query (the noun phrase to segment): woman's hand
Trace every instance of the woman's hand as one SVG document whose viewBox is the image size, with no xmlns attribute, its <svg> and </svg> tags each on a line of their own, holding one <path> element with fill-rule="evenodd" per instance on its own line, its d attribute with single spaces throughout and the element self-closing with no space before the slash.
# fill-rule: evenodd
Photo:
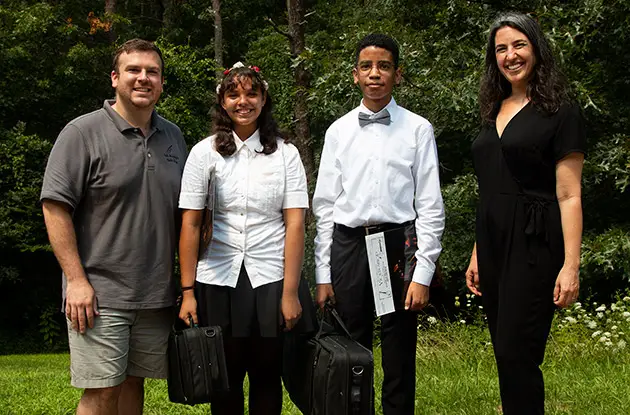
<svg viewBox="0 0 630 415">
<path fill-rule="evenodd" d="M 564 308 L 569 306 L 577 300 L 579 293 L 579 274 L 577 268 L 569 267 L 565 265 L 560 271 L 556 280 L 554 292 L 554 304 L 559 307 Z"/>
<path fill-rule="evenodd" d="M 282 313 L 285 323 L 285 327 L 287 331 L 292 330 L 300 319 L 302 312 L 302 308 L 298 298 L 297 294 L 288 295 L 284 294 L 282 297 L 281 305 L 281 309 Z"/>
<path fill-rule="evenodd" d="M 183 292 L 183 297 L 182 302 L 179 313 L 179 318 L 185 322 L 186 324 L 190 326 L 189 318 L 192 318 L 194 324 L 198 324 L 197 309 L 197 303 L 194 294 L 192 290 Z"/>
<path fill-rule="evenodd" d="M 482 294 L 480 288 L 478 269 L 477 259 L 476 252 L 476 245 L 475 245 L 468 268 L 466 272 L 466 284 L 468 288 L 474 295 L 481 296 Z"/>
</svg>

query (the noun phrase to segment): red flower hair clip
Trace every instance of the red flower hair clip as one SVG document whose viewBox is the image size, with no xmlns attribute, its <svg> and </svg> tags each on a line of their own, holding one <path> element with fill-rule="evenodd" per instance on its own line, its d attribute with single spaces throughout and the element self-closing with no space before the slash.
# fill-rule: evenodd
<svg viewBox="0 0 630 415">
<path fill-rule="evenodd" d="M 262 77 L 260 68 L 256 66 L 248 66 L 248 68 L 252 70 L 258 74 L 258 76 L 262 82 L 263 87 L 266 92 L 268 89 L 268 84 Z M 237 68 L 246 67 L 243 63 L 239 61 L 234 64 L 231 68 L 226 69 L 223 73 L 224 77 L 228 75 L 233 69 Z M 216 91 L 219 95 L 221 83 L 220 85 L 220 82 L 217 86 Z"/>
</svg>

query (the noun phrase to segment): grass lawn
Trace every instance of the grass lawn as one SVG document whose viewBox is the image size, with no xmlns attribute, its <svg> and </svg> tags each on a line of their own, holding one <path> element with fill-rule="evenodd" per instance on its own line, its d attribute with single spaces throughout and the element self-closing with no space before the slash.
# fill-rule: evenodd
<svg viewBox="0 0 630 415">
<path fill-rule="evenodd" d="M 474 325 L 456 324 L 442 324 L 438 322 L 425 328 L 419 335 L 416 372 L 417 376 L 416 414 L 452 414 L 481 415 L 496 414 L 500 404 L 495 367 L 487 330 Z M 598 333 L 586 330 L 577 323 L 568 328 L 562 324 L 564 317 L 557 317 L 548 347 L 544 369 L 547 392 L 547 414 L 602 414 L 609 415 L 630 414 L 630 354 L 625 347 L 604 347 Z M 8 415 L 73 414 L 81 392 L 69 385 L 69 356 L 65 354 L 51 355 L 18 355 L 0 356 L 0 413 Z M 146 387 L 145 414 L 209 414 L 209 405 L 199 405 L 193 408 L 168 402 L 165 381 L 148 380 Z M 380 395 L 378 383 L 382 377 L 380 366 L 380 352 L 377 344 L 375 351 L 377 387 L 376 394 Z M 284 414 L 300 414 L 285 394 Z M 617 331 L 607 335 L 617 339 L 626 337 L 615 325 Z M 623 329 L 630 333 L 630 325 L 623 321 Z"/>
</svg>

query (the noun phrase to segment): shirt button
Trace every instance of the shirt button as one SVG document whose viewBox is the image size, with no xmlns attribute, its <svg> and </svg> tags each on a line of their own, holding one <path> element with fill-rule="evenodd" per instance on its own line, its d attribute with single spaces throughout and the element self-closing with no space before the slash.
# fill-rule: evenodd
<svg viewBox="0 0 630 415">
<path fill-rule="evenodd" d="M 151 154 L 152 153 L 148 153 L 147 157 L 148 156 L 150 159 L 152 157 Z"/>
</svg>

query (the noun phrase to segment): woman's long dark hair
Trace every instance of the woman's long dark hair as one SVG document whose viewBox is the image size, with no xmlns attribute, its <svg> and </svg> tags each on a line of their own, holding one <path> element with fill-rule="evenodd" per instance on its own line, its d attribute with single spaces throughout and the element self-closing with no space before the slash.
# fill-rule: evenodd
<svg viewBox="0 0 630 415">
<path fill-rule="evenodd" d="M 525 14 L 511 12 L 499 16 L 491 26 L 487 44 L 485 62 L 485 71 L 481 81 L 479 101 L 481 115 L 483 124 L 491 124 L 495 122 L 500 102 L 510 96 L 512 90 L 511 85 L 498 69 L 495 52 L 495 35 L 499 29 L 507 26 L 517 30 L 526 35 L 532 45 L 536 60 L 535 67 L 527 87 L 527 95 L 536 109 L 548 114 L 553 114 L 559 109 L 561 105 L 569 101 L 568 89 L 563 76 L 557 66 L 550 46 L 537 22 Z"/>
<path fill-rule="evenodd" d="M 212 115 L 212 134 L 216 134 L 215 141 L 215 149 L 223 156 L 231 156 L 236 150 L 236 144 L 234 140 L 232 132 L 233 128 L 233 122 L 221 104 L 226 93 L 235 89 L 246 79 L 251 80 L 252 85 L 252 89 L 259 91 L 266 97 L 266 101 L 257 120 L 260 136 L 260 140 L 263 147 L 262 154 L 271 154 L 277 150 L 277 137 L 285 138 L 281 133 L 272 115 L 272 110 L 273 106 L 271 97 L 266 89 L 266 85 L 259 73 L 248 67 L 242 67 L 234 68 L 225 76 L 220 85 L 216 97 L 215 106 Z"/>
</svg>

